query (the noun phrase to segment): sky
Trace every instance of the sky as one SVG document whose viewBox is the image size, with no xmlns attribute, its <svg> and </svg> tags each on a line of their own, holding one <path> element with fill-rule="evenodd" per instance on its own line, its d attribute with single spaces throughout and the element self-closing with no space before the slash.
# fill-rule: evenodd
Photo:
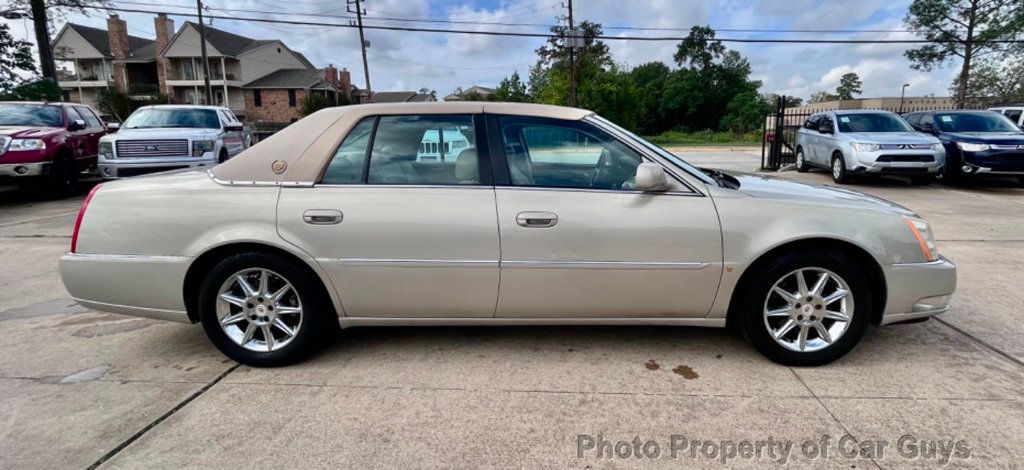
<svg viewBox="0 0 1024 470">
<path fill-rule="evenodd" d="M 607 36 L 685 36 L 686 31 L 632 31 L 608 28 L 624 26 L 687 29 L 694 25 L 709 25 L 713 28 L 902 30 L 909 0 L 573 0 L 576 22 L 587 20 L 603 24 Z M 366 30 L 370 77 L 373 91 L 433 89 L 442 97 L 458 87 L 496 86 L 502 78 L 517 70 L 524 80 L 536 59 L 535 50 L 545 39 L 433 33 Z M 907 44 L 730 44 L 726 46 L 739 51 L 751 62 L 754 78 L 763 82 L 762 91 L 806 98 L 820 90 L 834 91 L 843 73 L 857 72 L 863 81 L 863 97 L 898 96 L 902 84 L 908 83 L 907 96 L 948 95 L 948 86 L 955 72 L 955 64 L 930 72 L 914 71 L 904 56 Z M 363 0 L 367 23 L 456 29 L 546 32 L 543 27 L 514 27 L 477 24 L 487 22 L 554 24 L 566 11 L 561 0 Z M 302 52 L 319 68 L 330 64 L 350 70 L 354 84 L 363 88 L 364 82 L 356 29 L 259 23 L 214 18 L 212 26 L 257 39 L 281 39 L 293 49 Z M 349 23 L 330 15 L 347 16 L 345 0 L 206 0 L 213 15 L 268 17 L 287 20 Z M 674 67 L 672 60 L 678 41 L 652 42 L 608 40 L 615 61 L 629 68 L 651 61 L 662 61 Z M 805 33 L 758 33 L 718 31 L 718 38 L 798 38 L 802 37 L 911 39 L 915 35 L 905 32 L 821 34 Z M 196 4 L 187 0 L 125 0 L 112 3 L 123 7 L 168 12 L 179 27 L 189 18 L 172 14 L 194 10 Z M 153 39 L 153 14 L 119 13 L 129 24 L 129 34 Z M 66 21 L 105 28 L 107 12 L 96 11 L 88 15 L 70 14 Z M 395 17 L 469 22 L 464 24 L 372 22 L 375 17 Z M 15 36 L 35 42 L 29 20 L 6 20 Z M 224 12 L 217 9 L 265 11 L 273 14 Z M 55 20 L 54 32 L 59 31 L 65 20 Z M 295 13 L 308 13 L 316 16 L 299 16 Z"/>
</svg>

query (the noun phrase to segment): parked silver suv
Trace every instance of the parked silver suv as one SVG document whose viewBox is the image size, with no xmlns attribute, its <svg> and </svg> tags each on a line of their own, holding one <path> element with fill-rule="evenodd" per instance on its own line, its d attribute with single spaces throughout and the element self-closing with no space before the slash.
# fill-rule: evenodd
<svg viewBox="0 0 1024 470">
<path fill-rule="evenodd" d="M 929 184 L 937 177 L 945 163 L 945 152 L 940 141 L 934 136 L 917 132 L 895 113 L 875 110 L 842 110 L 818 113 L 811 116 L 796 133 L 796 171 L 804 172 L 813 166 L 831 169 L 833 180 L 838 183 L 847 183 L 853 174 L 893 174 L 909 176 L 914 184 Z"/>
</svg>

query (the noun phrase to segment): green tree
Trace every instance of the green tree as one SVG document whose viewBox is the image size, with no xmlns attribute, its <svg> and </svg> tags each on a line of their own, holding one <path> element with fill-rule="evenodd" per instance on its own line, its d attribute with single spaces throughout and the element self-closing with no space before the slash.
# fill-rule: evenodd
<svg viewBox="0 0 1024 470">
<path fill-rule="evenodd" d="M 843 75 L 840 80 L 840 84 L 836 89 L 836 95 L 839 100 L 850 100 L 854 99 L 854 95 L 860 95 L 862 92 L 862 82 L 857 73 L 850 72 Z"/>
<path fill-rule="evenodd" d="M 19 101 L 60 101 L 62 96 L 62 92 L 58 85 L 52 80 L 39 78 L 37 79 L 26 81 L 5 93 L 0 93 L 0 100 Z"/>
<path fill-rule="evenodd" d="M 21 40 L 16 40 L 11 33 L 8 24 L 0 23 L 0 94 L 7 95 L 13 92 L 16 87 L 23 82 L 26 74 L 36 74 L 37 70 L 32 55 L 31 43 Z"/>
<path fill-rule="evenodd" d="M 973 68 L 970 81 L 965 99 L 965 104 L 970 107 L 985 107 L 1003 104 L 1024 102 L 1024 56 L 1016 55 L 1010 57 L 1001 57 L 978 62 Z M 950 93 L 956 93 L 959 89 L 960 85 L 958 77 L 950 86 Z"/>
<path fill-rule="evenodd" d="M 990 42 L 1020 39 L 1024 26 L 1024 3 L 1019 0 L 913 0 L 904 21 L 907 28 L 932 41 L 944 41 L 929 44 L 908 50 L 905 54 L 914 69 L 928 71 L 959 59 L 961 64 L 955 96 L 958 107 L 965 107 L 970 86 L 972 66 L 975 60 L 993 54 L 1004 53 L 1020 45 Z"/>
<path fill-rule="evenodd" d="M 302 116 L 307 116 L 314 113 L 319 110 L 336 106 L 345 105 L 350 104 L 344 95 L 339 95 L 337 99 L 324 93 L 318 92 L 314 90 L 309 90 L 300 102 L 300 107 L 299 111 Z"/>
<path fill-rule="evenodd" d="M 832 94 L 827 91 L 823 90 L 816 93 L 812 94 L 808 102 L 809 103 L 818 103 L 822 102 L 838 100 L 839 99 L 838 95 Z"/>
<path fill-rule="evenodd" d="M 115 88 L 100 89 L 97 93 L 96 108 L 100 113 L 109 119 L 116 122 L 122 122 L 137 109 L 143 106 L 169 103 L 169 96 L 162 94 L 154 95 L 146 99 L 132 99 L 125 93 Z"/>
<path fill-rule="evenodd" d="M 530 97 L 528 93 L 526 84 L 522 80 L 517 70 L 511 75 L 501 80 L 496 90 L 490 97 L 491 100 L 509 102 L 526 102 L 530 101 Z"/>
<path fill-rule="evenodd" d="M 677 65 L 689 64 L 690 68 L 700 71 L 711 68 L 715 61 L 723 57 L 726 52 L 726 47 L 719 41 L 715 40 L 715 31 L 708 26 L 694 26 L 686 38 L 677 46 L 677 50 L 673 57 Z"/>
<path fill-rule="evenodd" d="M 728 129 L 737 134 L 744 134 L 760 128 L 767 113 L 771 110 L 772 106 L 767 102 L 755 91 L 745 91 L 734 96 L 726 107 L 726 114 L 722 120 L 722 127 Z"/>
<path fill-rule="evenodd" d="M 637 132 L 646 135 L 654 135 L 671 129 L 670 123 L 666 120 L 661 112 L 661 107 L 666 83 L 671 74 L 669 67 L 661 62 L 648 62 L 629 71 L 636 89 L 637 99 Z"/>
</svg>

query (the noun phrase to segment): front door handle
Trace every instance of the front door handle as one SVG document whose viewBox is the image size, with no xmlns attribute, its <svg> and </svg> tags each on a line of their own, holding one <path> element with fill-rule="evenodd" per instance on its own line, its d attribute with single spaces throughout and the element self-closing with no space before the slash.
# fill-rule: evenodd
<svg viewBox="0 0 1024 470">
<path fill-rule="evenodd" d="M 304 212 L 303 215 L 303 219 L 307 224 L 318 225 L 333 225 L 342 222 L 343 218 L 343 214 L 340 210 L 326 209 L 312 209 Z"/>
<path fill-rule="evenodd" d="M 516 221 L 521 226 L 529 228 L 547 228 L 555 226 L 558 222 L 558 218 L 556 214 L 549 212 L 540 212 L 528 211 L 526 212 L 520 212 L 517 216 Z"/>
</svg>

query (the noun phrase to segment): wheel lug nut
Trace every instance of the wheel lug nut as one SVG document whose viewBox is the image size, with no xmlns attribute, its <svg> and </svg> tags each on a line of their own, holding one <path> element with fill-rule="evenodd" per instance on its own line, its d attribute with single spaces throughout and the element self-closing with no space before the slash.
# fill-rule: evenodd
<svg viewBox="0 0 1024 470">
<path fill-rule="evenodd" d="M 796 303 L 795 306 L 795 308 L 799 309 L 800 307 L 801 309 L 801 305 L 800 303 Z"/>
<path fill-rule="evenodd" d="M 808 297 L 807 300 L 807 302 L 809 302 L 813 301 L 813 298 L 812 297 Z"/>
<path fill-rule="evenodd" d="M 255 307 L 254 306 L 252 303 L 247 303 L 247 308 L 251 309 Z"/>
<path fill-rule="evenodd" d="M 819 310 L 822 309 L 822 305 L 820 304 L 816 305 L 815 304 L 815 309 Z"/>
</svg>

